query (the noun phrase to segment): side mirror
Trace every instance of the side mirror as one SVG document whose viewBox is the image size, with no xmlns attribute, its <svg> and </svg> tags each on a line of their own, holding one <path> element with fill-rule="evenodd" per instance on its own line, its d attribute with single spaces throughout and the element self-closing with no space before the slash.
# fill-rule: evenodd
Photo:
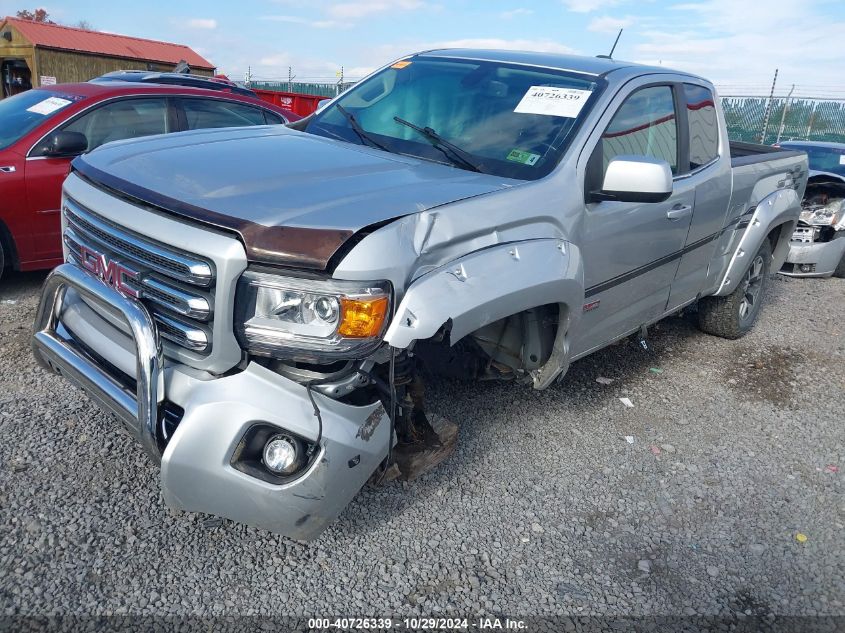
<svg viewBox="0 0 845 633">
<path fill-rule="evenodd" d="M 318 100 L 316 111 L 317 112 L 321 111 L 332 99 L 331 98 L 327 98 L 319 101 Z"/>
<path fill-rule="evenodd" d="M 673 190 L 673 180 L 670 166 L 666 161 L 644 156 L 627 155 L 629 156 L 618 156 L 610 160 L 605 174 L 601 192 L 591 192 L 590 197 L 591 201 L 613 201 L 651 203 L 666 201 L 671 195 Z"/>
<path fill-rule="evenodd" d="M 46 140 L 46 146 L 44 152 L 44 156 L 55 157 L 67 157 L 76 156 L 87 151 L 88 147 L 88 141 L 85 135 L 77 132 L 65 131 L 58 131 L 50 135 Z"/>
</svg>

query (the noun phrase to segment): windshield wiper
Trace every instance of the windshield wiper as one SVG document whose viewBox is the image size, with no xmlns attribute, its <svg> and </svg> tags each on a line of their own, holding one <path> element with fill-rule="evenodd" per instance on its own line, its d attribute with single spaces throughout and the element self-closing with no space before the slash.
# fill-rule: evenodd
<svg viewBox="0 0 845 633">
<path fill-rule="evenodd" d="M 407 126 L 423 135 L 433 146 L 441 151 L 451 162 L 460 164 L 474 172 L 484 173 L 480 166 L 471 158 L 469 153 L 440 136 L 435 130 L 430 127 L 422 127 L 414 124 L 395 115 L 393 118 L 397 123 Z"/>
<path fill-rule="evenodd" d="M 372 146 L 387 152 L 391 151 L 385 146 L 370 136 L 369 133 L 364 130 L 353 114 L 346 110 L 343 106 L 336 104 L 335 106 L 348 121 L 352 129 L 362 141 L 364 144 Z"/>
</svg>

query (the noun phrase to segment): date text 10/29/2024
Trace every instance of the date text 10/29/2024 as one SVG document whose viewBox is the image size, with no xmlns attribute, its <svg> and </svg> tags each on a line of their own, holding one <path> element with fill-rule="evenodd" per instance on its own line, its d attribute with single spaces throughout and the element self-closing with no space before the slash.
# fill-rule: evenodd
<svg viewBox="0 0 845 633">
<path fill-rule="evenodd" d="M 394 629 L 398 630 L 419 631 L 463 631 L 467 630 L 492 631 L 527 631 L 526 622 L 518 619 L 481 617 L 472 619 L 466 618 L 437 618 L 431 617 L 385 618 L 347 617 L 345 618 L 312 618 L 308 620 L 308 628 L 315 631 L 322 630 L 364 630 L 381 631 Z"/>
</svg>

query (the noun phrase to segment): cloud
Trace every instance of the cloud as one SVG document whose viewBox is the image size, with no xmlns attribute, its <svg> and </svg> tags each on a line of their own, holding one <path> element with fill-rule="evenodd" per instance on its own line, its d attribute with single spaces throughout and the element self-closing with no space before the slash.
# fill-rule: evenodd
<svg viewBox="0 0 845 633">
<path fill-rule="evenodd" d="M 326 13 L 333 18 L 345 20 L 353 20 L 375 14 L 398 10 L 402 11 L 406 11 L 418 9 L 425 5 L 421 0 L 360 0 L 356 2 L 351 2 L 339 3 L 331 5 L 326 9 Z"/>
<path fill-rule="evenodd" d="M 499 14 L 499 17 L 503 19 L 511 19 L 515 17 L 529 15 L 533 14 L 535 12 L 533 10 L 526 8 L 519 8 L 511 10 L 504 11 Z"/>
<path fill-rule="evenodd" d="M 840 40 L 845 29 L 845 20 L 833 18 L 825 1 L 810 0 L 797 4 L 789 0 L 768 0 L 765 10 L 750 12 L 747 5 L 730 0 L 708 0 L 694 4 L 678 4 L 671 7 L 671 21 L 662 28 L 639 33 L 643 40 L 633 47 L 635 61 L 672 67 L 700 74 L 715 82 L 723 94 L 763 94 L 768 91 L 775 68 L 779 69 L 778 86 L 786 91 L 791 83 L 823 86 L 833 86 L 832 79 L 845 64 L 845 48 L 829 45 Z M 776 41 L 771 38 L 778 33 Z"/>
<path fill-rule="evenodd" d="M 313 20 L 297 16 L 283 15 L 266 15 L 259 18 L 260 20 L 265 21 L 298 24 L 304 25 L 316 28 L 347 28 L 351 26 L 350 24 L 334 20 Z"/>
<path fill-rule="evenodd" d="M 285 52 L 263 57 L 259 59 L 258 68 L 279 68 L 291 65 L 293 59 L 291 55 Z"/>
<path fill-rule="evenodd" d="M 603 33 L 617 33 L 619 29 L 626 28 L 633 24 L 634 20 L 630 15 L 623 18 L 616 18 L 608 16 L 601 16 L 593 19 L 587 27 L 589 31 Z"/>
<path fill-rule="evenodd" d="M 580 13 L 588 13 L 616 6 L 623 0 L 563 0 L 563 3 L 569 11 Z"/>
<path fill-rule="evenodd" d="M 192 18 L 186 21 L 186 25 L 190 28 L 194 29 L 211 30 L 216 29 L 218 25 L 217 20 L 208 18 Z"/>
</svg>

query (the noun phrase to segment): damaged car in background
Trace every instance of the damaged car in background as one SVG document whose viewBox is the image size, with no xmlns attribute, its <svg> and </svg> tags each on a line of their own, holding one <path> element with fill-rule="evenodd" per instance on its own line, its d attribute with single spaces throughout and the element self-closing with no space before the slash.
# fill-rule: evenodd
<svg viewBox="0 0 845 633">
<path fill-rule="evenodd" d="M 784 275 L 800 277 L 834 277 L 845 278 L 845 144 L 835 143 L 791 141 L 779 143 L 780 148 L 807 152 L 810 168 L 807 188 L 803 201 L 799 224 L 792 237 L 786 261 L 780 271 Z"/>
<path fill-rule="evenodd" d="M 481 50 L 434 50 L 400 59 L 373 73 L 311 116 L 292 125 L 192 132 L 110 144 L 77 159 L 63 188 L 64 262 L 46 280 L 34 327 L 33 350 L 42 367 L 70 379 L 122 422 L 159 466 L 163 499 L 172 508 L 213 514 L 304 540 L 319 536 L 370 478 L 412 477 L 446 457 L 456 435 L 432 422 L 425 409 L 423 368 L 465 380 L 501 380 L 542 390 L 562 379 L 572 362 L 632 334 L 644 342 L 649 324 L 695 305 L 701 330 L 725 338 L 740 338 L 752 328 L 760 312 L 769 273 L 782 267 L 798 218 L 807 179 L 807 157 L 800 152 L 728 141 L 724 117 L 712 83 L 694 75 L 607 59 L 536 53 Z"/>
</svg>

